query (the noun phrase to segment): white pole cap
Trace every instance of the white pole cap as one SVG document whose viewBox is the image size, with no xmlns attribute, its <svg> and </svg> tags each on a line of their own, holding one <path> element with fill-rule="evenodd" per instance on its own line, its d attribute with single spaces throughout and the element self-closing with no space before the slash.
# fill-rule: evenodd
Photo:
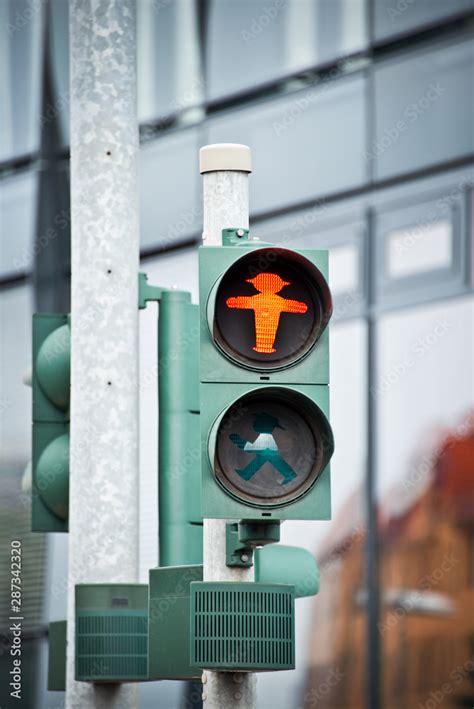
<svg viewBox="0 0 474 709">
<path fill-rule="evenodd" d="M 219 171 L 234 171 L 251 172 L 251 151 L 249 147 L 242 144 L 221 143 L 204 146 L 200 150 L 200 173 Z"/>
</svg>

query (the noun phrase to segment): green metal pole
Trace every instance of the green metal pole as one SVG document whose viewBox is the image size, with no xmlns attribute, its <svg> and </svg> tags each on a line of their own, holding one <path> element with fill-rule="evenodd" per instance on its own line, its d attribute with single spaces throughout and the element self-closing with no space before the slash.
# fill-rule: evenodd
<svg viewBox="0 0 474 709">
<path fill-rule="evenodd" d="M 158 338 L 159 424 L 159 561 L 161 566 L 189 565 L 202 563 L 202 537 L 200 459 L 199 404 L 199 321 L 198 306 L 191 304 L 190 293 L 179 291 L 163 291 L 160 300 Z"/>
</svg>

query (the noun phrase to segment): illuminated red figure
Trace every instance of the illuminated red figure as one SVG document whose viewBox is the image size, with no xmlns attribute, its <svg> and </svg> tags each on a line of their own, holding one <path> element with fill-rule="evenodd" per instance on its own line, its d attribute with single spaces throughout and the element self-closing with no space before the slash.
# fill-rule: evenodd
<svg viewBox="0 0 474 709">
<path fill-rule="evenodd" d="M 256 344 L 252 350 L 261 353 L 275 353 L 274 343 L 279 324 L 280 314 L 283 312 L 304 314 L 309 306 L 302 302 L 285 298 L 277 294 L 285 286 L 290 284 L 276 274 L 268 273 L 260 273 L 255 278 L 245 280 L 254 286 L 258 294 L 251 296 L 228 297 L 226 304 L 229 308 L 244 309 L 252 309 L 255 313 Z"/>
</svg>

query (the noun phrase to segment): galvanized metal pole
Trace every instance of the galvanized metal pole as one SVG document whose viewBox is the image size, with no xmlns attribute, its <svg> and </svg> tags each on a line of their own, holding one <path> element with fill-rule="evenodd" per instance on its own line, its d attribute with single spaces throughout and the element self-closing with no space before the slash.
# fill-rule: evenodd
<svg viewBox="0 0 474 709">
<path fill-rule="evenodd" d="M 203 189 L 204 211 L 203 239 L 204 245 L 222 245 L 222 229 L 232 227 L 248 227 L 249 219 L 248 175 L 251 170 L 251 159 L 250 150 L 247 146 L 232 144 L 217 144 L 203 147 L 200 152 L 200 170 L 203 175 Z M 205 670 L 203 674 L 203 705 L 205 709 L 224 709 L 228 707 L 235 709 L 254 709 L 256 705 L 256 675 L 251 673 L 238 673 L 218 672 Z M 253 568 L 245 569 L 226 567 L 225 532 L 225 520 L 204 520 L 204 581 L 253 581 Z"/>
<path fill-rule="evenodd" d="M 137 689 L 135 685 L 102 686 L 76 682 L 74 678 L 74 585 L 78 583 L 133 583 L 137 581 L 138 533 L 138 268 L 139 243 L 137 181 L 138 131 L 136 112 L 136 0 L 70 0 L 70 74 L 72 262 L 71 346 L 72 350 L 68 608 L 68 639 L 66 709 L 132 709 L 137 706 Z"/>
</svg>

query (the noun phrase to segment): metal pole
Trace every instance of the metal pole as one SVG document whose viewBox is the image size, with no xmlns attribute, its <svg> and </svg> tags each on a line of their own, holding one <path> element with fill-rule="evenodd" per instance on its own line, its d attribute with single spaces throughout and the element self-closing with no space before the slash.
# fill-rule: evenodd
<svg viewBox="0 0 474 709">
<path fill-rule="evenodd" d="M 136 0 L 70 0 L 71 207 L 72 221 L 71 355 L 72 359 L 69 541 L 67 686 L 66 709 L 132 709 L 137 706 L 137 690 L 135 685 L 96 685 L 74 681 L 74 586 L 78 583 L 133 583 L 137 581 L 138 529 L 138 264 L 139 245 L 137 181 L 138 130 L 136 112 Z"/>
<path fill-rule="evenodd" d="M 367 321 L 367 462 L 366 491 L 367 526 L 366 551 L 366 582 L 368 594 L 367 605 L 367 666 L 366 670 L 367 684 L 367 697 L 366 701 L 368 709 L 380 709 L 381 678 L 381 669 L 380 654 L 381 650 L 380 619 L 380 598 L 378 520 L 376 481 L 377 483 L 377 462 L 378 400 L 377 395 L 378 373 L 377 350 L 377 323 L 374 311 L 374 298 L 373 285 L 375 281 L 375 264 L 373 260 L 374 248 L 374 219 L 371 210 L 368 215 L 369 233 L 367 252 L 368 256 L 367 271 L 369 314 Z"/>
<path fill-rule="evenodd" d="M 204 245 L 222 245 L 222 229 L 232 227 L 248 227 L 249 218 L 248 181 L 248 174 L 251 170 L 251 161 L 250 150 L 247 146 L 231 144 L 217 144 L 203 147 L 200 152 L 200 170 L 203 175 L 204 225 L 203 234 Z M 223 709 L 227 707 L 234 709 L 254 709 L 256 705 L 256 675 L 251 673 L 234 673 L 210 671 L 206 670 L 203 674 L 203 706 L 207 709 Z M 204 521 L 204 581 L 237 581 L 244 582 L 253 580 L 253 569 L 230 568 L 226 566 L 225 539 L 225 520 L 205 520 Z"/>
</svg>

